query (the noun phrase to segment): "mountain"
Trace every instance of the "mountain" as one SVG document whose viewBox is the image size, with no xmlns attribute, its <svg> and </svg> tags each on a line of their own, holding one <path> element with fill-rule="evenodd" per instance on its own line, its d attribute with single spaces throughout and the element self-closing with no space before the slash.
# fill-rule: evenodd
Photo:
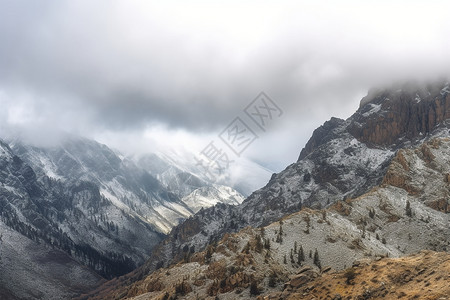
<svg viewBox="0 0 450 300">
<path fill-rule="evenodd" d="M 70 137 L 63 141 L 60 146 L 48 148 L 40 148 L 18 142 L 11 143 L 11 147 L 18 156 L 25 161 L 34 169 L 39 170 L 37 175 L 46 176 L 66 182 L 88 181 L 98 186 L 100 193 L 111 201 L 113 205 L 122 210 L 127 211 L 152 226 L 157 231 L 165 233 L 180 221 L 194 213 L 175 194 L 170 192 L 165 186 L 150 174 L 128 159 L 119 157 L 116 153 L 104 145 L 88 139 Z"/>
<path fill-rule="evenodd" d="M 232 188 L 201 181 L 197 176 L 168 165 L 173 171 L 161 177 L 162 182 L 130 158 L 125 157 L 103 145 L 89 139 L 67 136 L 60 145 L 49 147 L 38 147 L 16 140 L 6 143 L 0 140 L 0 221 L 3 237 L 0 254 L 1 261 L 0 290 L 10 297 L 26 298 L 41 295 L 46 299 L 53 293 L 55 299 L 61 299 L 93 287 L 100 283 L 101 279 L 95 272 L 105 278 L 111 278 L 131 271 L 146 261 L 153 247 L 159 243 L 170 229 L 203 207 L 209 207 L 221 201 L 238 205 L 244 197 Z M 38 271 L 49 273 L 48 277 L 42 276 L 33 285 L 28 282 Z M 61 280 L 61 273 L 74 274 L 74 281 Z M 58 258 L 53 265 L 47 261 L 53 255 Z M 8 284 L 12 278 L 16 278 L 17 285 Z M 29 254 L 30 249 L 35 249 L 33 255 Z M 155 166 L 154 173 L 160 172 Z M 13 263 L 18 267 L 14 272 Z"/>
<path fill-rule="evenodd" d="M 219 185 L 212 185 L 199 188 L 194 191 L 181 199 L 187 205 L 192 208 L 193 212 L 197 212 L 203 208 L 211 207 L 217 204 L 222 203 L 229 205 L 239 205 L 244 199 L 241 194 L 236 191 L 230 187 L 223 186 Z"/>
<path fill-rule="evenodd" d="M 38 243 L 43 243 L 50 247 L 65 251 L 79 262 L 88 266 L 103 276 L 109 277 L 131 271 L 148 257 L 148 252 L 164 236 L 135 215 L 119 208 L 101 194 L 99 188 L 95 183 L 81 179 L 64 181 L 43 175 L 43 169 L 38 173 L 14 153 L 8 145 L 2 143 L 2 155 L 0 159 L 0 198 L 1 218 L 2 222 L 12 229 Z M 149 239 L 142 240 L 135 237 L 144 233 Z"/>
<path fill-rule="evenodd" d="M 181 149 L 172 149 L 163 153 L 157 152 L 134 157 L 133 160 L 138 164 L 168 187 L 174 192 L 179 191 L 180 199 L 194 190 L 192 188 L 203 186 L 211 182 L 204 170 L 195 158 L 195 153 Z M 226 169 L 222 170 L 224 174 L 213 183 L 233 188 L 241 194 L 247 196 L 264 185 L 274 172 L 249 159 L 242 157 L 239 160 L 233 163 Z M 179 189 L 187 183 L 188 186 L 186 190 Z"/>
<path fill-rule="evenodd" d="M 267 226 L 256 228 L 248 227 L 235 234 L 227 234 L 217 243 L 210 244 L 205 251 L 195 253 L 189 248 L 182 249 L 184 255 L 183 260 L 144 276 L 140 280 L 127 284 L 108 293 L 101 293 L 91 299 L 117 298 L 159 299 L 182 296 L 184 300 L 218 296 L 222 299 L 234 299 L 237 294 L 245 298 L 259 294 L 275 294 L 274 299 L 297 299 L 300 288 L 314 286 L 321 279 L 316 279 L 322 273 L 329 274 L 331 269 L 338 271 L 367 264 L 372 260 L 387 257 L 399 257 L 426 249 L 436 251 L 450 251 L 450 205 L 448 201 L 450 194 L 450 138 L 435 138 L 413 149 L 401 149 L 390 163 L 380 185 L 373 187 L 366 193 L 356 198 L 337 202 L 326 209 L 320 210 L 303 209 Z M 433 264 L 442 263 L 444 269 L 440 270 L 439 294 L 446 289 L 446 275 L 442 278 L 449 266 L 448 254 L 436 254 Z M 365 284 L 374 288 L 370 293 L 381 296 L 378 292 L 397 294 L 403 292 L 400 288 L 393 292 L 388 289 L 379 289 L 380 279 Z M 313 295 L 336 293 L 341 290 L 332 288 L 315 292 L 303 291 L 311 300 Z M 409 276 L 410 280 L 420 276 L 425 271 L 415 270 L 409 273 L 393 272 L 399 276 Z M 361 278 L 376 277 L 373 270 L 358 277 L 359 284 L 364 285 Z M 120 279 L 105 284 L 109 287 L 119 287 L 124 283 Z M 361 289 L 343 290 L 340 295 L 347 297 L 349 293 L 359 293 Z M 391 280 L 390 285 L 399 284 L 403 281 Z M 418 265 L 429 263 L 426 256 Z M 433 268 L 428 266 L 428 273 Z"/>
<path fill-rule="evenodd" d="M 238 192 L 225 186 L 215 185 L 201 179 L 197 176 L 161 159 L 158 155 L 148 154 L 136 160 L 124 157 L 103 145 L 89 139 L 69 137 L 59 146 L 50 148 L 36 147 L 17 141 L 11 142 L 11 147 L 15 153 L 35 170 L 39 177 L 49 177 L 53 179 L 68 182 L 88 181 L 99 187 L 100 194 L 108 199 L 119 209 L 131 212 L 134 216 L 141 219 L 161 233 L 167 233 L 174 226 L 194 213 L 193 208 L 198 210 L 199 206 L 195 200 L 194 194 L 201 194 L 200 190 L 193 194 L 197 189 L 221 189 L 220 195 L 213 193 L 208 194 L 209 203 L 202 195 L 203 207 L 207 208 L 221 201 L 227 202 L 229 197 L 235 205 L 242 202 L 243 198 Z M 181 198 L 189 196 L 193 207 L 186 204 Z"/>
<path fill-rule="evenodd" d="M 370 244 L 363 243 L 363 248 L 368 247 L 372 253 L 398 255 L 431 248 L 445 251 L 449 240 L 445 229 L 449 226 L 447 215 L 436 215 L 436 208 L 446 211 L 448 206 L 445 182 L 446 174 L 438 170 L 437 178 L 443 188 L 435 191 L 437 198 L 422 193 L 420 199 L 409 199 L 410 192 L 419 194 L 425 187 L 416 185 L 414 180 L 408 180 L 410 174 L 404 175 L 393 171 L 399 161 L 403 161 L 408 150 L 421 145 L 414 153 L 421 150 L 422 156 L 414 159 L 419 165 L 418 170 L 434 157 L 446 158 L 447 152 L 433 154 L 433 147 L 425 143 L 435 138 L 449 136 L 450 91 L 448 81 L 430 84 L 409 83 L 371 91 L 361 102 L 359 109 L 346 120 L 333 118 L 317 129 L 301 152 L 298 160 L 279 174 L 274 174 L 266 186 L 253 193 L 241 204 L 237 206 L 218 204 L 212 208 L 200 210 L 197 214 L 174 228 L 165 240 L 153 250 L 150 260 L 142 267 L 121 279 L 121 285 L 130 287 L 134 282 L 141 280 L 156 269 L 185 259 L 187 251 L 201 251 L 228 233 L 238 231 L 247 226 L 259 227 L 268 225 L 305 207 L 315 208 L 330 207 L 347 214 L 358 212 L 355 220 L 349 220 L 345 217 L 336 217 L 336 223 L 331 226 L 323 219 L 320 234 L 315 238 L 323 238 L 324 233 L 335 227 L 350 236 L 343 242 L 353 244 L 354 248 L 362 247 L 357 237 L 370 228 L 364 224 L 369 212 L 377 214 L 376 202 L 379 206 L 384 221 L 388 223 L 378 235 L 380 240 L 372 239 Z M 401 224 L 402 228 L 414 230 L 411 234 L 424 232 L 418 247 L 414 248 L 409 238 L 397 232 L 397 222 L 405 212 L 407 203 L 413 208 L 416 202 L 420 204 L 420 216 L 417 227 L 411 225 L 409 221 Z M 347 206 L 359 197 L 367 200 L 355 203 L 369 203 L 354 211 Z M 350 263 L 359 255 L 353 254 L 339 264 Z M 317 244 L 318 250 L 331 245 L 318 243 L 308 240 L 311 245 Z M 382 194 L 369 197 L 376 187 L 381 189 Z M 381 224 L 370 222 L 374 234 Z M 339 253 L 341 249 L 338 242 L 333 253 Z M 385 246 L 384 242 L 392 241 L 393 245 Z M 395 189 L 384 189 L 383 184 Z M 445 169 L 445 158 L 441 167 Z M 431 225 L 425 225 L 437 218 Z M 424 179 L 430 174 L 423 173 Z M 430 189 L 435 187 L 426 185 Z"/>
</svg>

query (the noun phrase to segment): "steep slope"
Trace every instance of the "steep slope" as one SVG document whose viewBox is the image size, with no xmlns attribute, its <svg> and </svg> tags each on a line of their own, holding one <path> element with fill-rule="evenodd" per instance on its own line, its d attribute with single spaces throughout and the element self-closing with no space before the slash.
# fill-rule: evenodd
<svg viewBox="0 0 450 300">
<path fill-rule="evenodd" d="M 171 191 L 176 194 L 180 199 L 188 195 L 197 189 L 208 185 L 207 181 L 203 180 L 189 172 L 176 165 L 167 159 L 164 159 L 160 156 L 156 154 L 147 154 L 135 159 L 137 160 L 137 164 L 154 176 Z"/>
<path fill-rule="evenodd" d="M 168 233 L 171 228 L 194 213 L 193 209 L 198 210 L 198 205 L 188 206 L 193 201 L 186 203 L 181 199 L 189 195 L 197 189 L 201 188 L 212 187 L 211 184 L 184 170 L 160 158 L 156 155 L 146 155 L 137 160 L 123 157 L 105 146 L 94 141 L 82 138 L 67 137 L 63 143 L 59 146 L 47 148 L 30 146 L 19 141 L 12 142 L 11 146 L 15 153 L 35 170 L 37 170 L 38 178 L 45 176 L 66 182 L 88 181 L 99 187 L 100 193 L 120 209 L 141 219 L 161 233 Z M 208 195 L 210 201 L 203 201 L 203 207 L 207 208 L 218 202 L 225 201 L 230 198 L 241 200 L 243 196 L 236 198 L 238 192 L 221 186 L 222 192 L 216 199 L 214 192 Z"/>
<path fill-rule="evenodd" d="M 162 239 L 162 235 L 142 220 L 115 206 L 112 202 L 101 195 L 98 187 L 90 181 L 66 181 L 56 180 L 43 175 L 38 177 L 32 168 L 15 155 L 5 143 L 1 142 L 3 154 L 0 158 L 0 209 L 2 222 L 12 229 L 36 242 L 41 242 L 66 252 L 80 262 L 90 267 L 103 276 L 108 277 L 116 276 L 130 271 L 147 258 L 149 250 Z M 147 235 L 149 239 L 136 239 L 138 235 Z"/>
<path fill-rule="evenodd" d="M 193 213 L 182 201 L 155 178 L 143 169 L 137 167 L 132 161 L 125 158 L 121 158 L 109 148 L 92 140 L 69 137 L 60 146 L 49 148 L 38 148 L 18 142 L 11 143 L 11 147 L 19 157 L 25 161 L 34 169 L 39 171 L 38 175 L 51 177 L 66 182 L 88 181 L 98 186 L 101 194 L 113 202 L 115 206 L 130 213 L 143 220 L 160 232 L 166 233 L 181 220 L 189 216 Z"/>
<path fill-rule="evenodd" d="M 238 205 L 243 202 L 244 199 L 242 195 L 233 189 L 225 186 L 213 184 L 214 185 L 206 186 L 202 187 L 195 190 L 188 195 L 182 198 L 182 201 L 191 208 L 194 212 L 198 212 L 201 208 L 208 208 L 217 204 L 222 203 L 230 205 Z"/>
<path fill-rule="evenodd" d="M 405 84 L 403 88 L 397 86 L 372 92 L 364 99 L 356 113 L 346 120 L 333 118 L 317 129 L 301 153 L 298 161 L 288 167 L 282 172 L 273 176 L 267 185 L 254 193 L 238 206 L 219 204 L 209 209 L 201 210 L 193 217 L 173 229 L 168 237 L 152 253 L 152 259 L 148 261 L 144 267 L 129 275 L 124 280 L 131 282 L 140 279 L 157 267 L 184 258 L 183 249 L 202 249 L 228 232 L 234 232 L 249 225 L 254 226 L 266 225 L 290 213 L 297 211 L 303 207 L 324 207 L 340 200 L 359 196 L 382 182 L 390 162 L 399 147 L 411 147 L 437 136 L 448 136 L 447 108 L 450 102 L 448 82 L 425 86 Z M 365 132 L 379 131 L 376 119 L 392 123 L 406 131 L 390 136 L 388 130 L 382 130 L 377 140 L 367 140 Z M 422 132 L 409 133 L 413 120 L 426 120 L 427 125 Z M 404 110 L 408 112 L 407 117 L 396 117 L 404 114 Z M 427 94 L 419 101 L 417 95 Z M 394 197 L 400 196 L 394 193 L 385 196 Z M 391 205 L 398 207 L 399 203 Z M 418 104 L 421 108 L 416 110 Z"/>
<path fill-rule="evenodd" d="M 208 208 L 218 203 L 222 203 L 234 205 L 240 204 L 244 199 L 243 195 L 231 187 L 210 182 L 197 176 L 190 172 L 185 170 L 185 167 L 178 165 L 173 158 L 161 158 L 161 156 L 154 154 L 147 154 L 137 159 L 139 165 L 158 179 L 170 191 L 180 197 L 185 204 L 195 213 L 202 208 Z M 200 170 L 196 170 L 200 175 Z"/>
<path fill-rule="evenodd" d="M 162 153 L 159 152 L 140 156 L 134 158 L 138 165 L 142 167 L 153 175 L 181 198 L 192 192 L 193 188 L 208 185 L 212 183 L 218 184 L 232 188 L 245 196 L 249 195 L 254 191 L 262 187 L 269 179 L 273 172 L 257 163 L 244 157 L 233 163 L 225 170 L 223 176 L 214 182 L 210 182 L 211 179 L 205 174 L 204 170 L 197 162 L 194 156 L 198 154 L 187 150 L 177 149 L 177 151 L 173 150 Z"/>
<path fill-rule="evenodd" d="M 450 216 L 449 212 L 450 184 L 448 178 L 450 170 L 450 138 L 436 138 L 414 149 L 401 149 L 390 164 L 381 184 L 357 198 L 339 201 L 325 210 L 319 211 L 304 209 L 262 228 L 246 228 L 237 234 L 227 235 L 216 244 L 211 244 L 205 252 L 193 253 L 192 248 L 186 247 L 182 249 L 184 263 L 177 264 L 142 277 L 140 281 L 134 282 L 127 277 L 108 283 L 93 299 L 142 296 L 135 299 L 158 299 L 166 294 L 171 295 L 180 294 L 192 299 L 220 294 L 220 299 L 234 299 L 237 293 L 247 296 L 251 293 L 269 292 L 281 289 L 281 283 L 291 279 L 286 288 L 298 287 L 298 282 L 305 283 L 312 280 L 320 270 L 341 270 L 368 260 L 385 257 L 398 257 L 423 250 L 446 251 L 450 250 Z M 309 272 L 309 277 L 295 276 L 305 264 L 317 270 Z M 111 291 L 111 286 L 123 286 Z M 252 285 L 259 288 L 251 292 Z"/>
<path fill-rule="evenodd" d="M 290 290 L 261 297 L 260 300 L 271 299 L 307 299 L 413 299 L 444 300 L 450 299 L 450 276 L 450 253 L 437 253 L 429 251 L 424 251 L 418 254 L 396 259 L 385 259 L 367 264 L 362 264 L 346 271 L 325 273 L 310 282 Z"/>
<path fill-rule="evenodd" d="M 200 184 L 187 194 L 185 202 L 145 170 L 139 167 L 131 160 L 121 157 L 107 147 L 96 142 L 81 138 L 68 137 L 61 146 L 49 148 L 39 148 L 16 141 L 11 143 L 11 148 L 5 143 L 1 142 L 0 177 L 0 194 L 1 216 L 5 224 L 20 233 L 36 241 L 42 242 L 62 250 L 107 278 L 123 274 L 130 271 L 145 261 L 152 249 L 165 236 L 161 233 L 167 231 L 202 207 L 209 207 L 221 201 L 237 204 L 243 200 L 242 196 L 231 188 L 211 185 L 197 180 Z M 171 188 L 179 192 L 184 186 L 177 187 L 173 180 Z M 202 202 L 195 201 L 198 197 Z"/>
<path fill-rule="evenodd" d="M 94 272 L 77 262 L 66 253 L 61 251 L 36 242 L 7 227 L 1 220 L 0 223 L 0 298 L 5 300 L 14 299 L 68 299 L 87 289 L 94 288 L 104 280 Z"/>
</svg>

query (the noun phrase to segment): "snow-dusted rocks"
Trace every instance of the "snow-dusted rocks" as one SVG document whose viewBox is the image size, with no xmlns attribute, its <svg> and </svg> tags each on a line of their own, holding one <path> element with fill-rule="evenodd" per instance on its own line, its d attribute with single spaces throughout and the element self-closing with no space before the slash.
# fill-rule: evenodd
<svg viewBox="0 0 450 300">
<path fill-rule="evenodd" d="M 450 109 L 450 95 L 440 93 L 446 84 L 439 83 L 434 85 L 420 86 L 408 84 L 387 89 L 374 90 L 361 101 L 360 107 L 356 113 L 346 120 L 333 118 L 317 129 L 302 151 L 297 162 L 289 166 L 283 171 L 273 176 L 266 186 L 254 192 L 238 206 L 219 205 L 205 210 L 201 210 L 193 217 L 173 229 L 168 238 L 156 248 L 151 261 L 147 262 L 144 272 L 154 269 L 158 263 L 165 263 L 182 258 L 180 249 L 193 247 L 197 250 L 202 249 L 209 243 L 219 238 L 228 232 L 234 232 L 247 226 L 258 226 L 270 224 L 286 215 L 297 211 L 304 207 L 320 208 L 329 206 L 338 201 L 359 197 L 382 182 L 391 160 L 401 147 L 414 147 L 435 136 L 448 136 L 448 120 Z M 420 103 L 414 100 L 420 95 Z M 397 124 L 394 129 L 388 124 Z M 392 197 L 399 196 L 394 193 Z"/>
</svg>

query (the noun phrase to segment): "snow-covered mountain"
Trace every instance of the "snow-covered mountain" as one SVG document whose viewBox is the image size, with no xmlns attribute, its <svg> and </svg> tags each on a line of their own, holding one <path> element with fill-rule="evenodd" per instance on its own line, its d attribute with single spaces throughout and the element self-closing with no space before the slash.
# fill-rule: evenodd
<svg viewBox="0 0 450 300">
<path fill-rule="evenodd" d="M 166 164 L 172 172 L 161 172 L 155 165 L 143 167 L 131 159 L 123 157 L 106 146 L 87 139 L 69 136 L 60 145 L 52 147 L 38 147 L 16 140 L 6 143 L 0 140 L 0 223 L 12 233 L 7 236 L 22 240 L 15 252 L 7 251 L 0 252 L 0 259 L 7 262 L 17 259 L 18 265 L 27 265 L 26 260 L 32 260 L 36 267 L 24 270 L 26 276 L 17 276 L 18 280 L 28 278 L 39 268 L 39 252 L 43 255 L 42 262 L 51 250 L 64 252 L 73 258 L 67 266 L 73 269 L 84 265 L 106 278 L 124 274 L 147 260 L 151 251 L 171 228 L 192 215 L 201 208 L 207 208 L 219 202 L 239 204 L 244 197 L 232 188 L 206 182 L 193 175 Z M 33 258 L 21 254 L 16 258 L 9 256 L 15 253 L 24 253 L 36 243 L 41 244 L 40 249 Z M 69 285 L 59 284 L 59 289 L 55 287 L 55 295 L 70 294 L 74 291 L 64 290 Z M 6 285 L 6 268 L 0 281 Z M 2 245 L 8 247 L 13 244 L 10 239 Z M 147 169 L 152 169 L 161 181 L 151 174 Z M 80 280 L 80 286 L 87 286 Z M 27 285 L 30 290 L 34 285 Z M 87 278 L 90 271 L 86 269 Z"/>
<path fill-rule="evenodd" d="M 331 242 L 333 251 L 324 255 L 326 261 L 346 245 L 356 247 L 352 259 L 358 255 L 375 256 L 386 250 L 391 255 L 399 255 L 423 248 L 445 250 L 448 246 L 448 236 L 444 229 L 448 224 L 448 207 L 448 140 L 443 139 L 434 146 L 435 137 L 449 137 L 450 119 L 450 90 L 447 81 L 433 84 L 408 84 L 372 91 L 361 102 L 359 109 L 346 120 L 333 118 L 317 129 L 301 152 L 298 160 L 278 174 L 274 174 L 266 185 L 253 193 L 241 203 L 242 196 L 232 188 L 210 183 L 193 171 L 191 164 L 177 163 L 173 156 L 150 155 L 137 158 L 125 158 L 103 145 L 84 139 L 69 139 L 60 146 L 53 148 L 38 148 L 14 140 L 10 147 L 2 143 L 0 168 L 2 223 L 36 241 L 43 241 L 69 253 L 78 261 L 106 274 L 120 274 L 149 257 L 145 264 L 119 281 L 109 282 L 102 291 L 139 281 L 156 269 L 183 260 L 219 240 L 227 233 L 236 232 L 248 226 L 256 227 L 267 226 L 268 233 L 275 239 L 278 231 L 273 222 L 294 213 L 286 229 L 293 238 L 299 229 L 298 224 L 305 220 L 305 239 L 310 247 L 324 248 Z M 416 233 L 421 246 L 414 248 L 408 238 L 398 232 L 396 225 L 407 228 L 411 236 Z M 305 211 L 295 215 L 300 210 L 306 207 L 318 209 L 327 207 L 325 214 Z M 280 246 L 273 258 L 280 259 L 286 249 Z M 372 236 L 366 230 L 379 234 L 387 243 Z M 359 235 L 370 236 L 367 240 L 353 242 Z M 417 220 L 403 218 L 411 214 L 417 216 Z M 131 291 L 120 291 L 121 298 Z M 434 178 L 432 185 L 425 178 Z M 437 217 L 431 224 L 429 218 Z M 345 265 L 351 260 L 341 260 Z M 160 233 L 170 232 L 166 237 Z M 435 228 L 439 234 L 433 235 Z"/>
<path fill-rule="evenodd" d="M 199 205 L 191 196 L 192 208 L 181 199 L 189 195 L 197 189 L 212 186 L 212 183 L 203 180 L 156 155 L 147 155 L 137 159 L 124 157 L 105 146 L 94 141 L 82 138 L 67 137 L 60 146 L 47 148 L 30 146 L 19 141 L 13 141 L 10 146 L 16 154 L 33 168 L 37 170 L 38 176 L 47 176 L 56 180 L 67 182 L 87 181 L 98 185 L 101 195 L 108 199 L 117 207 L 141 219 L 160 232 L 168 233 L 171 228 L 194 213 L 193 208 L 197 209 Z M 228 198 L 234 198 L 237 192 L 223 187 L 220 197 L 206 202 L 202 199 L 205 208 Z M 215 197 L 211 193 L 209 197 Z M 230 192 L 228 196 L 224 193 Z"/>
<path fill-rule="evenodd" d="M 229 168 L 223 170 L 224 174 L 214 182 L 211 182 L 198 162 L 194 157 L 199 153 L 194 153 L 181 149 L 176 150 L 163 153 L 159 152 L 138 156 L 132 159 L 140 166 L 141 166 L 168 187 L 173 187 L 172 191 L 179 191 L 179 196 L 183 197 L 192 192 L 194 188 L 213 183 L 225 186 L 231 187 L 246 197 L 264 185 L 274 172 L 249 159 L 244 157 L 239 158 L 237 161 L 230 164 Z M 181 187 L 185 187 L 184 191 Z"/>
<path fill-rule="evenodd" d="M 152 273 L 138 281 L 97 295 L 94 299 L 119 298 L 123 295 L 130 299 L 157 299 L 166 295 L 170 297 L 182 296 L 186 299 L 204 298 L 217 296 L 221 299 L 235 299 L 237 294 L 246 298 L 263 293 L 262 299 L 299 299 L 299 295 L 289 297 L 292 290 L 303 286 L 321 275 L 355 266 L 361 266 L 386 257 L 397 257 L 417 253 L 423 250 L 446 251 L 450 250 L 450 205 L 449 201 L 450 167 L 450 138 L 436 138 L 422 144 L 415 149 L 401 149 L 391 161 L 381 183 L 357 198 L 340 201 L 323 210 L 304 209 L 284 217 L 278 221 L 260 228 L 247 227 L 236 234 L 227 234 L 220 241 L 209 245 L 206 251 L 196 253 L 184 252 L 183 260 Z M 365 295 L 377 295 L 378 285 L 384 293 L 383 284 L 377 283 L 372 291 L 366 290 Z M 394 279 L 396 285 L 386 292 L 396 294 L 398 283 L 405 283 L 410 280 L 399 281 Z M 411 270 L 401 276 L 421 275 L 422 270 Z M 428 291 L 423 291 L 418 295 L 428 295 Z M 311 296 L 307 289 L 302 295 Z M 442 264 L 449 266 L 448 261 L 442 260 Z M 264 298 L 268 294 L 273 294 L 273 298 Z M 449 286 L 443 282 L 440 287 Z"/>
<path fill-rule="evenodd" d="M 447 81 L 431 84 L 413 84 L 409 83 L 372 91 L 361 102 L 359 109 L 347 120 L 333 118 L 317 129 L 300 154 L 298 161 L 272 177 L 266 186 L 251 194 L 242 204 L 235 206 L 220 204 L 208 209 L 199 211 L 196 215 L 174 228 L 164 242 L 156 247 L 150 260 L 136 274 L 147 274 L 162 264 L 168 264 L 183 258 L 184 254 L 180 249 L 191 249 L 200 250 L 227 233 L 236 231 L 250 225 L 256 227 L 269 224 L 288 214 L 299 211 L 303 207 L 322 208 L 342 200 L 356 198 L 382 183 L 390 163 L 400 148 L 411 148 L 437 136 L 449 136 L 450 121 L 450 95 Z"/>
<path fill-rule="evenodd" d="M 188 195 L 182 198 L 183 202 L 196 212 L 203 208 L 211 207 L 219 203 L 222 203 L 230 205 L 239 205 L 244 200 L 243 196 L 232 188 L 220 185 L 211 185 L 202 187 L 195 190 Z"/>
<path fill-rule="evenodd" d="M 4 224 L 32 240 L 67 252 L 79 262 L 88 266 L 102 275 L 108 277 L 130 271 L 147 258 L 149 251 L 164 237 L 154 227 L 134 213 L 123 209 L 102 195 L 98 186 L 94 182 L 81 179 L 68 180 L 56 179 L 44 175 L 44 171 L 38 168 L 38 173 L 14 153 L 7 144 L 1 142 L 3 154 L 0 158 L 0 197 L 1 219 Z M 140 235 L 145 235 L 149 239 L 136 239 Z"/>
</svg>

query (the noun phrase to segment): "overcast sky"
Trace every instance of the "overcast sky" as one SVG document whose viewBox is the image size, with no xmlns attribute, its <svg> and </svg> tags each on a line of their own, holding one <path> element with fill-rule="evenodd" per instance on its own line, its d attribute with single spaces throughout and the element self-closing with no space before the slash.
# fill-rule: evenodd
<svg viewBox="0 0 450 300">
<path fill-rule="evenodd" d="M 347 118 L 357 109 L 360 100 L 370 87 L 409 77 L 430 78 L 446 74 L 450 64 L 450 5 L 442 1 L 342 1 L 338 7 L 336 1 L 232 1 L 129 1 L 58 0 L 48 1 L 0 0 L 0 136 L 6 136 L 13 128 L 35 142 L 48 143 L 56 141 L 60 130 L 94 138 L 127 153 L 182 147 L 198 152 L 237 116 L 243 116 L 243 110 L 261 91 L 265 91 L 285 113 L 265 132 L 258 131 L 259 138 L 243 154 L 277 171 L 296 160 L 300 151 L 315 128 L 333 116 Z"/>
</svg>

